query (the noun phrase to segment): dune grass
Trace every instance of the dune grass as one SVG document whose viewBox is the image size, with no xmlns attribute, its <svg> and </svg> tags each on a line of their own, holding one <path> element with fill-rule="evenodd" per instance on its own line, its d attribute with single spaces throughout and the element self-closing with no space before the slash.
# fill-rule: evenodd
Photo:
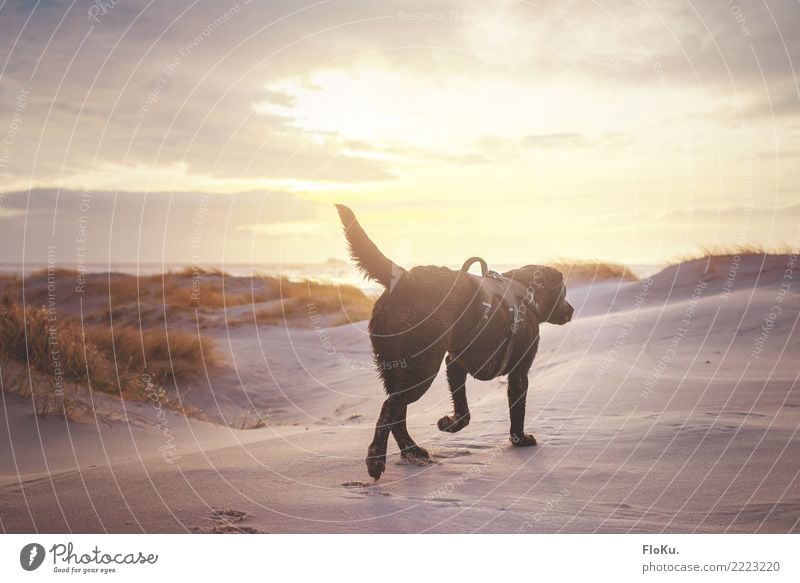
<svg viewBox="0 0 800 583">
<path fill-rule="evenodd" d="M 271 306 L 255 309 L 255 313 L 261 316 L 264 321 L 275 322 L 294 317 L 304 312 L 309 304 L 315 304 L 316 309 L 324 313 L 339 312 L 345 319 L 358 320 L 368 318 L 374 301 L 361 290 L 354 286 L 311 281 L 292 281 L 281 277 L 263 276 L 251 278 L 238 278 L 246 281 L 247 285 L 235 285 L 237 278 L 230 278 L 226 284 L 224 275 L 212 274 L 203 276 L 194 282 L 171 279 L 164 287 L 164 302 L 180 310 L 190 308 L 215 309 L 254 305 L 269 302 Z"/>
<path fill-rule="evenodd" d="M 694 253 L 683 254 L 675 257 L 667 261 L 666 266 L 673 266 L 692 261 L 711 258 L 729 258 L 737 256 L 750 256 L 754 255 L 763 256 L 788 255 L 797 251 L 792 249 L 789 245 L 780 245 L 769 247 L 753 244 L 740 244 L 738 245 L 718 245 L 702 246 Z"/>
<path fill-rule="evenodd" d="M 160 386 L 169 386 L 198 374 L 206 367 L 213 367 L 218 360 L 216 351 L 211 341 L 203 336 L 179 330 L 170 330 L 159 327 L 142 330 L 131 326 L 90 326 L 85 331 L 86 344 L 105 356 L 112 365 L 115 363 L 122 382 L 127 386 L 145 374 L 156 380 Z"/>
<path fill-rule="evenodd" d="M 308 281 L 299 282 L 271 276 L 233 277 L 218 270 L 198 269 L 139 277 L 120 273 L 86 274 L 79 293 L 76 289 L 79 273 L 73 269 L 41 269 L 26 277 L 2 277 L 0 283 L 0 379 L 3 389 L 32 398 L 39 414 L 59 414 L 70 419 L 70 414 L 88 409 L 88 389 L 136 400 L 147 399 L 145 376 L 168 395 L 167 407 L 179 408 L 175 401 L 179 382 L 199 374 L 218 363 L 218 353 L 212 341 L 195 330 L 212 325 L 247 323 L 299 326 L 316 325 L 315 315 L 326 315 L 325 326 L 368 319 L 374 300 L 354 286 Z M 220 309 L 242 308 L 230 319 L 218 317 Z M 55 279 L 55 296 L 48 296 L 48 285 Z"/>
<path fill-rule="evenodd" d="M 152 285 L 154 278 L 151 276 L 139 277 L 117 273 L 111 273 L 109 274 L 103 274 L 102 278 L 94 279 L 87 282 L 84 287 L 86 295 L 90 295 L 97 294 L 108 299 L 114 304 L 118 304 L 136 301 L 144 296 L 150 296 L 152 293 Z"/>
<path fill-rule="evenodd" d="M 5 297 L 0 309 L 0 355 L 24 363 L 30 363 L 31 367 L 41 372 L 51 372 L 56 361 L 66 380 L 71 381 L 84 378 L 87 365 L 90 369 L 97 370 L 102 368 L 102 361 L 96 360 L 96 351 L 89 350 L 86 355 L 81 355 L 77 347 L 82 345 L 80 333 L 73 325 L 49 320 L 46 308 L 35 309 L 31 308 L 24 309 L 21 305 L 9 302 Z"/>
<path fill-rule="evenodd" d="M 170 312 L 193 312 L 197 310 L 217 310 L 251 305 L 268 320 L 275 311 L 275 306 L 257 306 L 263 303 L 282 305 L 279 316 L 295 316 L 313 302 L 319 312 L 339 312 L 344 320 L 360 320 L 369 316 L 374 300 L 357 287 L 313 280 L 294 281 L 284 277 L 257 275 L 249 277 L 235 277 L 217 269 L 187 267 L 179 271 L 162 274 L 141 276 L 117 273 L 86 274 L 81 294 L 84 300 L 105 300 L 103 309 L 106 314 L 122 308 L 146 304 L 150 307 L 160 305 Z M 22 283 L 25 284 L 26 303 L 31 307 L 45 304 L 47 290 L 45 285 L 47 277 L 56 277 L 59 301 L 76 297 L 74 290 L 78 271 L 58 268 L 48 273 L 47 269 L 40 269 L 22 280 L 11 278 L 0 282 L 0 291 L 18 302 L 22 300 Z"/>
<path fill-rule="evenodd" d="M 566 258 L 558 258 L 548 265 L 561 271 L 567 284 L 579 282 L 627 281 L 635 281 L 639 279 L 625 265 L 598 260 L 574 260 Z"/>
<path fill-rule="evenodd" d="M 187 266 L 175 272 L 168 272 L 168 275 L 176 275 L 191 278 L 197 276 L 210 276 L 231 277 L 228 273 L 219 268 L 213 267 L 191 266 Z"/>
<path fill-rule="evenodd" d="M 69 277 L 74 278 L 78 276 L 78 271 L 74 269 L 57 267 L 51 270 L 47 266 L 33 271 L 25 277 L 26 280 L 32 280 L 49 277 L 50 274 L 56 277 Z"/>
<path fill-rule="evenodd" d="M 168 395 L 167 407 L 178 408 L 175 402 L 179 382 L 199 374 L 218 363 L 218 353 L 212 341 L 195 330 L 212 325 L 247 323 L 299 326 L 316 325 L 315 315 L 325 315 L 325 326 L 367 319 L 374 300 L 354 286 L 308 281 L 299 282 L 271 276 L 233 277 L 217 270 L 187 269 L 173 273 L 139 276 L 116 273 L 86 274 L 81 293 L 76 291 L 79 272 L 66 269 L 42 269 L 23 279 L 9 276 L 0 280 L 0 378 L 4 389 L 33 398 L 37 410 L 43 414 L 60 414 L 69 418 L 69 411 L 86 411 L 89 389 L 136 400 L 148 399 L 144 375 Z M 220 309 L 242 308 L 231 319 L 219 318 Z M 48 285 L 55 279 L 55 297 L 48 296 Z"/>
<path fill-rule="evenodd" d="M 237 293 L 225 291 L 221 285 L 211 285 L 204 283 L 195 288 L 180 285 L 172 281 L 167 284 L 164 289 L 164 300 L 166 304 L 180 310 L 199 308 L 204 309 L 212 309 L 227 308 L 256 303 L 266 301 L 267 297 L 263 294 L 245 292 Z"/>
<path fill-rule="evenodd" d="M 370 317 L 375 300 L 356 287 L 349 285 L 337 285 L 329 283 L 310 281 L 293 282 L 286 279 L 276 279 L 279 300 L 267 307 L 256 310 L 255 314 L 257 323 L 262 325 L 281 324 L 284 320 L 311 325 L 316 315 L 327 315 L 331 317 L 327 325 L 337 325 L 364 320 Z"/>
<path fill-rule="evenodd" d="M 136 399 L 143 399 L 141 377 L 146 374 L 161 386 L 170 387 L 202 370 L 204 363 L 213 365 L 216 360 L 216 353 L 211 341 L 184 331 L 153 328 L 142 330 L 129 326 L 84 325 L 67 319 L 56 319 L 44 308 L 25 308 L 4 298 L 0 310 L 0 359 L 4 362 L 14 361 L 49 377 L 51 384 L 70 384 Z"/>
</svg>

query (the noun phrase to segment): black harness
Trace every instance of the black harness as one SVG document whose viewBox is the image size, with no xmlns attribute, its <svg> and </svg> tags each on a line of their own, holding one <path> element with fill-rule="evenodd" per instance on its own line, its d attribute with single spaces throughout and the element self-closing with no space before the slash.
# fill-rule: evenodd
<svg viewBox="0 0 800 583">
<path fill-rule="evenodd" d="M 532 326 L 529 318 L 533 315 L 539 318 L 539 308 L 535 295 L 535 286 L 533 282 L 527 288 L 523 283 L 489 269 L 485 261 L 478 257 L 471 257 L 462 265 L 461 272 L 474 279 L 478 287 L 478 293 L 483 309 L 475 330 L 476 336 L 484 329 L 492 315 L 496 313 L 507 314 L 509 332 L 505 340 L 506 346 L 500 364 L 494 372 L 493 377 L 503 374 L 509 364 L 520 325 L 526 322 Z M 482 276 L 467 273 L 469 269 L 477 261 L 481 266 Z"/>
</svg>

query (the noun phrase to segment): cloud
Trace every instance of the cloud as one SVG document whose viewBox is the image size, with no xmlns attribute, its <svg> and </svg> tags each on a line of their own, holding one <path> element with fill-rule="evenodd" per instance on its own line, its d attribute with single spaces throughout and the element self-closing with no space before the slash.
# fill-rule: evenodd
<svg viewBox="0 0 800 583">
<path fill-rule="evenodd" d="M 0 20 L 0 47 L 11 58 L 4 74 L 4 97 L 28 90 L 32 98 L 13 148 L 11 175 L 18 182 L 35 175 L 34 184 L 57 182 L 66 174 L 89 175 L 98 166 L 106 163 L 153 166 L 185 163 L 191 172 L 212 170 L 218 177 L 275 177 L 335 181 L 386 180 L 394 175 L 381 161 L 343 154 L 334 135 L 320 144 L 317 137 L 292 128 L 279 117 L 257 117 L 251 106 L 260 99 L 291 107 L 293 96 L 267 90 L 270 80 L 302 77 L 310 67 L 369 48 L 382 34 L 378 18 L 392 20 L 386 9 L 364 3 L 342 2 L 310 8 L 287 2 L 241 4 L 227 17 L 230 7 L 207 2 L 119 3 L 95 22 L 87 16 L 88 1 L 71 8 L 58 4 L 7 4 Z M 323 178 L 314 173 L 331 157 L 337 162 Z M 49 45 L 42 41 L 52 35 Z"/>
<path fill-rule="evenodd" d="M 762 73 L 773 98 L 773 112 L 795 118 L 797 114 L 796 83 L 789 62 L 800 58 L 800 41 L 788 33 L 800 26 L 796 4 L 784 2 L 742 8 L 741 16 L 723 2 L 699 2 L 693 8 L 660 1 L 647 10 L 615 1 L 602 8 L 582 3 L 533 5 L 509 2 L 488 6 L 479 2 L 409 0 L 381 3 L 348 0 L 321 4 L 272 1 L 227 6 L 185 0 L 167 3 L 123 2 L 93 19 L 87 14 L 92 2 L 77 2 L 73 8 L 59 3 L 7 3 L 0 18 L 0 46 L 9 57 L 2 90 L 6 109 L 21 90 L 30 91 L 30 105 L 14 145 L 10 172 L 13 183 L 53 184 L 67 175 L 88 176 L 98 167 L 108 163 L 144 166 L 186 165 L 190 173 L 212 173 L 220 178 L 274 178 L 337 182 L 392 180 L 410 159 L 424 165 L 423 146 L 404 143 L 406 157 L 402 161 L 357 155 L 342 148 L 350 124 L 323 133 L 309 129 L 297 115 L 298 94 L 274 89 L 281 84 L 314 88 L 313 79 L 320 71 L 363 72 L 365 67 L 390 72 L 401 86 L 410 79 L 431 78 L 440 86 L 458 88 L 465 98 L 479 87 L 498 87 L 498 109 L 472 118 L 489 120 L 510 108 L 502 99 L 515 85 L 531 88 L 571 80 L 570 93 L 597 92 L 596 98 L 608 102 L 601 89 L 608 86 L 618 99 L 622 88 L 632 86 L 661 93 L 652 64 L 659 63 L 672 90 L 741 101 L 748 115 L 761 116 L 768 110 Z M 456 162 L 486 162 L 456 137 L 455 148 L 427 148 Z M 260 115 L 252 106 L 268 102 L 285 115 Z M 316 170 L 333 157 L 338 162 L 324 178 Z M 665 105 L 643 93 L 656 115 Z M 350 103 L 356 117 L 370 103 Z M 323 103 L 333 88 L 316 86 Z M 379 108 L 374 119 L 388 121 L 392 117 Z M 374 152 L 381 151 L 380 140 L 369 138 Z M 570 127 L 543 134 L 573 133 Z"/>
<path fill-rule="evenodd" d="M 685 220 L 690 219 L 694 221 L 713 222 L 725 222 L 729 220 L 744 222 L 754 220 L 760 220 L 767 221 L 774 217 L 779 217 L 783 220 L 800 220 L 800 204 L 780 205 L 753 204 L 755 205 L 744 205 L 726 206 L 717 208 L 698 206 L 687 209 L 678 209 L 656 214 L 654 218 L 670 220 Z"/>
<path fill-rule="evenodd" d="M 783 86 L 773 90 L 768 96 L 767 100 L 754 100 L 746 105 L 741 113 L 745 120 L 762 119 L 773 121 L 782 121 L 788 118 L 796 118 L 800 117 L 800 97 L 795 86 L 787 84 Z"/>
<path fill-rule="evenodd" d="M 230 195 L 200 192 L 123 192 L 38 189 L 30 192 L 13 192 L 3 196 L 0 217 L 0 261 L 10 263 L 46 261 L 48 248 L 54 248 L 59 264 L 70 266 L 82 261 L 90 263 L 190 263 L 195 260 L 204 263 L 278 261 L 282 256 L 277 249 L 254 249 L 254 234 L 249 225 L 258 224 L 260 234 L 291 240 L 292 235 L 305 235 L 324 223 L 336 224 L 333 206 L 297 197 L 286 192 L 243 192 Z M 289 248 L 286 253 L 295 259 L 296 255 Z"/>
<path fill-rule="evenodd" d="M 587 152 L 594 152 L 598 155 L 609 157 L 612 150 L 621 150 L 630 146 L 633 142 L 633 138 L 630 134 L 623 132 L 608 132 L 593 136 L 576 132 L 558 132 L 556 133 L 530 134 L 512 138 L 488 135 L 480 137 L 475 143 L 474 147 L 483 156 L 498 160 L 523 159 L 533 151 L 558 152 L 566 154 L 577 153 L 585 160 Z"/>
</svg>

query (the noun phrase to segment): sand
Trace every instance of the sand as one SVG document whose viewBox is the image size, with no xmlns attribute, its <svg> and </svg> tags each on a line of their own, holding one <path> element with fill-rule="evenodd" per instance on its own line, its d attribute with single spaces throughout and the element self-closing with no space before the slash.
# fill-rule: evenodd
<svg viewBox="0 0 800 583">
<path fill-rule="evenodd" d="M 192 383 L 189 399 L 216 420 L 242 427 L 261 417 L 266 426 L 248 431 L 159 412 L 149 403 L 119 403 L 106 396 L 102 418 L 85 424 L 35 416 L 27 400 L 4 393 L 0 432 L 0 519 L 3 532 L 582 532 L 800 532 L 800 391 L 798 387 L 800 295 L 795 271 L 787 272 L 789 256 L 754 256 L 693 261 L 666 269 L 646 282 L 599 282 L 573 286 L 568 294 L 578 313 L 566 327 L 543 326 L 540 353 L 532 370 L 526 427 L 540 442 L 536 448 L 513 449 L 507 441 L 508 421 L 504 381 L 467 381 L 473 422 L 457 435 L 438 432 L 435 421 L 451 407 L 443 373 L 423 399 L 409 408 L 408 431 L 432 453 L 433 465 L 418 466 L 402 461 L 391 439 L 386 473 L 376 484 L 367 475 L 363 459 L 384 394 L 371 364 L 365 321 L 332 328 L 237 327 L 213 329 L 227 364 Z"/>
</svg>

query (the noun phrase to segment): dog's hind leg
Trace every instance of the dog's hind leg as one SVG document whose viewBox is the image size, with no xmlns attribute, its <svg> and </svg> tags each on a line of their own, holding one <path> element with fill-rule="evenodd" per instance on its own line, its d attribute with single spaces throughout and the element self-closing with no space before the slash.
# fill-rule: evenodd
<svg viewBox="0 0 800 583">
<path fill-rule="evenodd" d="M 444 353 L 444 349 L 439 347 L 431 347 L 428 351 L 417 356 L 413 365 L 399 374 L 400 386 L 405 388 L 394 394 L 403 401 L 397 421 L 392 427 L 392 432 L 399 447 L 403 458 L 413 462 L 429 460 L 429 454 L 425 449 L 417 445 L 408 433 L 406 421 L 407 406 L 421 398 L 431 385 L 439 370 Z"/>
<path fill-rule="evenodd" d="M 524 425 L 528 384 L 527 370 L 522 371 L 515 371 L 510 374 L 508 378 L 508 397 L 510 420 L 510 440 L 514 446 L 535 446 L 537 443 L 533 435 L 524 433 Z"/>
<path fill-rule="evenodd" d="M 438 428 L 442 431 L 453 433 L 458 432 L 469 424 L 470 420 L 470 413 L 466 396 L 466 389 L 465 384 L 467 376 L 467 372 L 465 368 L 456 362 L 454 362 L 449 354 L 446 359 L 448 384 L 451 394 L 454 407 L 454 416 L 445 415 L 438 420 Z"/>
<path fill-rule="evenodd" d="M 404 458 L 414 461 L 428 459 L 428 452 L 417 445 L 408 433 L 406 422 L 407 406 L 420 398 L 432 384 L 439 366 L 434 359 L 429 358 L 426 367 L 419 363 L 414 367 L 401 372 L 396 369 L 391 374 L 387 373 L 385 381 L 389 396 L 384 403 L 377 423 L 373 441 L 369 447 L 366 462 L 370 476 L 377 480 L 385 470 L 386 451 L 389 433 L 393 434 Z"/>
<path fill-rule="evenodd" d="M 401 451 L 401 455 L 403 458 L 413 462 L 424 462 L 429 459 L 429 452 L 416 444 L 409 434 L 407 429 L 406 420 L 407 405 L 403 404 L 401 410 L 399 421 L 392 426 L 392 433 Z"/>
<path fill-rule="evenodd" d="M 383 406 L 375 431 L 375 437 L 368 450 L 367 465 L 369 473 L 373 478 L 378 479 L 385 469 L 387 442 L 389 432 L 393 434 L 404 458 L 417 462 L 429 458 L 428 452 L 416 444 L 409 434 L 406 423 L 407 406 L 421 398 L 431 385 L 439 369 L 446 350 L 445 343 L 441 342 L 408 359 L 408 366 L 401 368 L 390 368 L 383 371 L 383 378 L 386 391 L 389 396 Z"/>
<path fill-rule="evenodd" d="M 397 395 L 390 395 L 384 402 L 376 426 L 373 440 L 369 447 L 366 462 L 369 475 L 377 481 L 385 470 L 385 465 L 388 437 L 394 426 L 398 421 L 401 414 L 404 422 L 406 406 Z"/>
</svg>

